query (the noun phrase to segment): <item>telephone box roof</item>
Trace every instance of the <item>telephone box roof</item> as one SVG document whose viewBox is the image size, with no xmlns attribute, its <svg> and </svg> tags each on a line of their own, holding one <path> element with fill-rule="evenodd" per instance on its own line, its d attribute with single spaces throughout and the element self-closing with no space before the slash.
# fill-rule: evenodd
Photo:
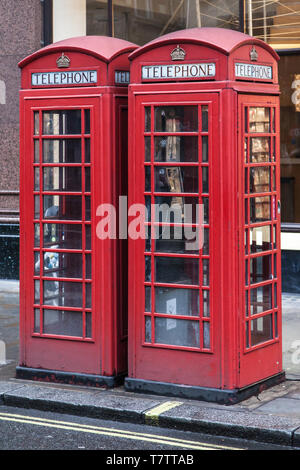
<svg viewBox="0 0 300 470">
<path fill-rule="evenodd" d="M 221 28 L 202 27 L 204 28 L 194 28 L 181 30 L 170 33 L 155 39 L 145 45 L 140 47 L 130 54 L 129 59 L 131 60 L 149 50 L 166 44 L 181 43 L 192 43 L 211 47 L 220 51 L 228 55 L 233 52 L 237 48 L 245 44 L 254 45 L 258 45 L 269 51 L 272 56 L 277 60 L 280 58 L 273 48 L 263 41 L 243 33 L 233 30 Z"/>
<path fill-rule="evenodd" d="M 53 52 L 62 52 L 69 51 L 80 52 L 92 55 L 106 62 L 110 62 L 114 58 L 122 53 L 131 52 L 138 46 L 130 42 L 121 39 L 105 36 L 82 36 L 71 38 L 56 42 L 41 49 L 28 56 L 18 63 L 19 67 L 23 67 L 32 61 L 40 57 Z"/>
</svg>

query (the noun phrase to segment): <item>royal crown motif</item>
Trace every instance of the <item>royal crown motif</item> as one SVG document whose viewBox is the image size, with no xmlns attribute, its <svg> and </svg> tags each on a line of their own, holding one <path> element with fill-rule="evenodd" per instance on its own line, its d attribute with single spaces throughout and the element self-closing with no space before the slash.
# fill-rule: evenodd
<svg viewBox="0 0 300 470">
<path fill-rule="evenodd" d="M 184 60 L 186 55 L 186 53 L 183 48 L 181 48 L 178 44 L 177 47 L 172 51 L 170 55 L 171 55 L 172 60 Z"/>
<path fill-rule="evenodd" d="M 60 57 L 56 60 L 57 66 L 57 67 L 62 68 L 66 68 L 70 66 L 70 61 L 69 57 L 65 56 L 63 52 Z"/>
<path fill-rule="evenodd" d="M 258 57 L 258 54 L 254 46 L 253 46 L 250 52 L 250 57 L 251 61 L 257 61 Z"/>
</svg>

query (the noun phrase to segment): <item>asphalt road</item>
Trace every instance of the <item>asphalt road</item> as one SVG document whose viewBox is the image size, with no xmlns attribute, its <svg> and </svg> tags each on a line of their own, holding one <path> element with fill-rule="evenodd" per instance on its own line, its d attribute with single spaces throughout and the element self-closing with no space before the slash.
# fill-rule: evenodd
<svg viewBox="0 0 300 470">
<path fill-rule="evenodd" d="M 157 428 L 150 426 L 129 424 L 41 411 L 35 410 L 0 406 L 0 450 L 97 450 L 105 451 L 101 459 L 107 464 L 126 464 L 136 468 L 141 468 L 145 465 L 178 464 L 196 464 L 198 454 L 205 450 L 216 451 L 269 450 L 292 450 L 288 447 L 269 444 L 264 444 L 223 437 L 215 437 L 197 433 L 178 431 L 174 429 Z M 121 461 L 125 456 L 138 459 L 130 461 Z M 122 451 L 132 451 L 126 453 L 122 458 Z M 190 455 L 190 462 L 186 461 Z"/>
</svg>

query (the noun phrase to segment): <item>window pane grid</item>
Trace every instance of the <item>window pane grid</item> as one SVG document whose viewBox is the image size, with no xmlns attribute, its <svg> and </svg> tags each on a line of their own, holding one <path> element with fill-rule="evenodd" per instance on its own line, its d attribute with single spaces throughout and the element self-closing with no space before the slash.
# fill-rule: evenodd
<svg viewBox="0 0 300 470">
<path fill-rule="evenodd" d="M 89 142 L 90 132 L 90 109 L 78 109 L 80 110 L 50 111 L 39 111 L 34 114 L 35 122 L 35 135 L 34 139 L 35 153 L 33 165 L 37 181 L 35 185 L 35 213 L 34 218 L 38 247 L 34 249 L 35 262 L 34 277 L 35 293 L 33 334 L 66 338 L 91 340 L 91 288 L 92 284 L 90 235 L 87 243 L 87 231 L 90 226 L 91 171 L 90 154 L 86 155 L 90 150 Z M 67 178 L 73 172 L 77 170 L 79 189 L 69 187 Z M 39 162 L 36 155 L 37 140 L 39 144 Z M 75 206 L 80 206 L 80 212 L 74 213 Z M 70 180 L 72 185 L 76 175 L 74 174 Z M 40 198 L 38 207 L 36 198 Z M 49 240 L 44 236 L 47 232 Z"/>
<path fill-rule="evenodd" d="M 208 273 L 203 273 L 204 265 L 210 261 L 209 252 L 205 253 L 199 251 L 195 254 L 191 253 L 165 252 L 166 251 L 157 252 L 155 240 L 153 238 L 155 227 L 192 227 L 197 228 L 198 224 L 182 224 L 158 222 L 154 220 L 153 210 L 149 220 L 145 225 L 151 228 L 151 240 L 145 244 L 145 267 L 147 271 L 151 268 L 150 278 L 146 277 L 144 282 L 147 308 L 145 305 L 145 344 L 155 346 L 159 345 L 171 348 L 178 348 L 204 350 L 211 350 L 209 307 L 209 288 Z M 145 120 L 144 143 L 149 150 L 145 149 L 145 167 L 148 184 L 145 188 L 144 195 L 150 198 L 152 208 L 156 201 L 157 197 L 163 198 L 169 195 L 173 198 L 180 198 L 197 197 L 197 203 L 202 205 L 202 194 L 206 195 L 206 211 L 208 214 L 208 200 L 209 186 L 207 180 L 205 190 L 202 189 L 202 173 L 205 173 L 206 179 L 210 177 L 209 172 L 208 151 L 202 143 L 202 136 L 209 137 L 208 129 L 202 132 L 202 107 L 198 105 L 198 132 L 159 132 L 155 127 L 155 112 L 158 107 L 152 105 L 145 107 Z M 158 267 L 157 263 L 159 259 L 171 263 L 171 259 L 178 264 L 180 259 L 184 262 L 196 262 L 197 282 L 172 281 L 162 282 L 161 278 L 157 278 Z M 171 169 L 176 176 L 186 168 L 195 169 L 194 182 L 197 173 L 197 181 L 196 192 L 178 191 L 174 185 L 173 190 L 158 191 L 157 177 L 163 175 L 164 169 L 168 173 L 167 167 Z M 180 141 L 174 138 L 197 137 L 198 141 L 197 147 L 198 159 L 188 162 L 178 160 L 174 153 L 179 151 Z M 160 146 L 169 145 L 173 152 L 172 156 L 176 161 L 162 161 L 161 156 L 157 158 L 157 148 L 154 144 L 157 137 L 165 138 L 157 142 Z M 181 345 L 176 338 L 171 339 L 171 330 L 177 331 L 181 319 L 182 323 L 182 328 L 191 339 L 191 343 L 183 339 Z M 191 305 L 186 298 L 193 292 L 197 297 L 197 302 L 192 309 L 192 314 L 180 314 L 182 301 L 184 306 Z M 164 307 L 159 307 L 165 311 L 157 311 L 155 301 L 165 302 Z M 205 297 L 206 306 L 205 313 L 201 306 Z M 156 329 L 162 327 L 163 337 L 159 336 L 161 331 Z M 208 222 L 205 226 L 209 235 L 209 226 Z M 201 156 L 204 147 L 205 157 Z M 202 286 L 205 277 L 206 286 Z M 158 294 L 158 288 L 164 289 Z M 204 339 L 204 328 L 206 332 L 206 338 Z M 173 122 L 172 126 L 179 125 Z M 150 139 L 150 150 L 149 145 L 148 139 Z M 193 174 L 189 172 L 189 177 Z M 167 273 L 172 269 L 167 269 Z"/>
<path fill-rule="evenodd" d="M 259 347 L 267 342 L 276 340 L 275 329 L 275 317 L 277 313 L 277 305 L 274 299 L 274 289 L 277 289 L 276 252 L 276 240 L 274 240 L 274 230 L 277 220 L 276 202 L 277 198 L 276 185 L 274 180 L 276 160 L 274 144 L 274 122 L 275 107 L 264 107 L 246 106 L 244 114 L 244 130 L 245 156 L 243 181 L 245 198 L 244 211 L 245 265 L 244 269 L 245 279 L 244 303 L 245 307 L 245 347 L 247 351 Z"/>
</svg>

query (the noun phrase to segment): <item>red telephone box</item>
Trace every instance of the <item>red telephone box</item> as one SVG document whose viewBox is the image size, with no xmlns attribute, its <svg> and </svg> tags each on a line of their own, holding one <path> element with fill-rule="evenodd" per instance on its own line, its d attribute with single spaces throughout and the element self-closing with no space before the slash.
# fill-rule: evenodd
<svg viewBox="0 0 300 470">
<path fill-rule="evenodd" d="M 235 31 L 213 28 L 196 28 L 172 33 L 157 39 L 134 51 L 129 58 L 131 62 L 131 83 L 129 89 L 129 208 L 136 203 L 146 205 L 145 233 L 135 239 L 129 238 L 129 373 L 124 384 L 128 390 L 183 396 L 224 403 L 233 403 L 284 379 L 281 356 L 280 218 L 279 131 L 279 91 L 277 71 L 278 55 L 264 42 Z M 192 244 L 190 233 L 193 227 L 196 239 Z M 169 214 L 160 209 L 163 203 L 169 208 Z M 185 212 L 187 205 L 191 211 L 188 218 Z"/>
<path fill-rule="evenodd" d="M 127 249 L 124 240 L 100 237 L 97 224 L 105 214 L 105 205 L 111 205 L 118 210 L 119 196 L 127 194 L 127 133 L 129 65 L 128 56 L 135 48 L 134 44 L 119 39 L 97 36 L 88 36 L 65 40 L 45 47 L 21 61 L 19 65 L 22 70 L 22 89 L 20 93 L 20 139 L 21 159 L 20 184 L 20 364 L 16 374 L 21 377 L 96 384 L 114 385 L 127 370 L 127 278 L 120 273 L 127 265 Z"/>
</svg>

